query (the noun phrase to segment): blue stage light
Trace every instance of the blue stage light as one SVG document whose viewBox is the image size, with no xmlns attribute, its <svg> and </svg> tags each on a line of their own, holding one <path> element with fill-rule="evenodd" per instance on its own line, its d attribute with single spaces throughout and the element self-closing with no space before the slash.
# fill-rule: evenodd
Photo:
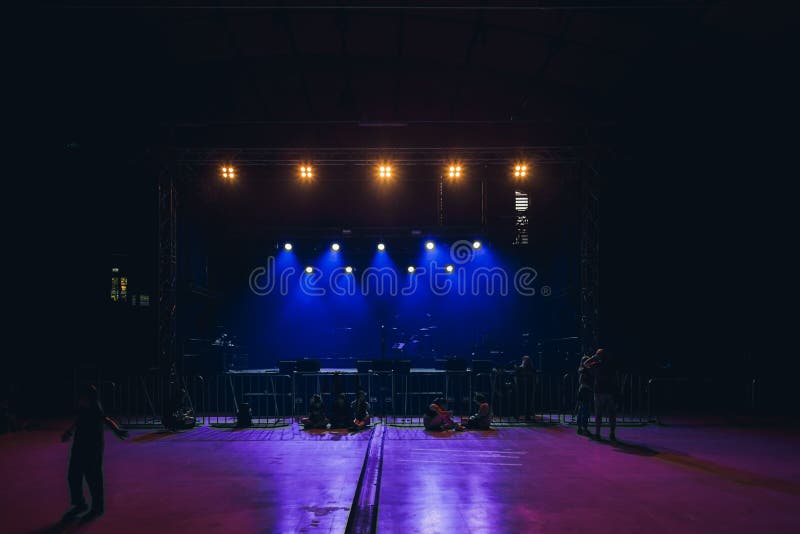
<svg viewBox="0 0 800 534">
<path fill-rule="evenodd" d="M 434 250 L 435 246 L 434 242 L 432 241 L 427 241 L 425 244 L 425 248 L 430 251 Z"/>
<path fill-rule="evenodd" d="M 351 266 L 346 266 L 345 268 L 345 272 L 349 274 L 353 272 L 353 267 Z"/>
<path fill-rule="evenodd" d="M 482 244 L 481 242 L 476 240 L 472 244 L 473 249 L 477 249 L 481 248 Z"/>
<path fill-rule="evenodd" d="M 341 247 L 340 247 L 339 243 L 334 242 L 331 246 L 331 250 L 335 252 L 340 250 Z"/>
<path fill-rule="evenodd" d="M 292 243 L 288 242 L 284 244 L 284 248 L 286 251 L 290 251 L 294 248 L 293 247 Z"/>
<path fill-rule="evenodd" d="M 315 269 L 311 266 L 306 266 L 304 270 L 306 274 L 311 274 L 314 270 Z"/>
<path fill-rule="evenodd" d="M 445 269 L 447 273 L 452 273 L 454 270 L 454 266 L 451 264 L 447 264 L 449 265 L 446 265 Z"/>
<path fill-rule="evenodd" d="M 377 246 L 377 250 L 380 251 L 384 251 L 385 249 L 386 248 L 384 243 L 378 243 Z"/>
<path fill-rule="evenodd" d="M 413 274 L 415 271 L 415 267 L 413 266 L 408 266 L 407 271 L 409 272 L 407 273 Z"/>
</svg>

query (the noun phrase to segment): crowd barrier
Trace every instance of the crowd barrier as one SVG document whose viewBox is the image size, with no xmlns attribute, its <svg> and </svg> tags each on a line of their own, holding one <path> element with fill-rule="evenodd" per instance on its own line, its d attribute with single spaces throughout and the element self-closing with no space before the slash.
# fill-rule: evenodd
<svg viewBox="0 0 800 534">
<path fill-rule="evenodd" d="M 467 417 L 476 410 L 475 394 L 481 392 L 489 400 L 495 425 L 574 423 L 577 406 L 577 375 L 573 373 L 538 373 L 521 376 L 508 369 L 474 373 L 469 371 L 381 372 L 357 373 L 341 372 L 293 373 L 229 373 L 212 376 L 193 376 L 181 377 L 170 383 L 166 377 L 158 375 L 97 380 L 101 400 L 107 413 L 115 415 L 125 426 L 163 426 L 163 414 L 188 414 L 199 424 L 232 426 L 243 407 L 248 409 L 254 426 L 271 426 L 290 423 L 307 414 L 309 398 L 314 394 L 320 394 L 326 409 L 330 408 L 336 395 L 343 392 L 350 404 L 359 389 L 364 390 L 369 398 L 371 416 L 388 424 L 403 425 L 419 425 L 425 411 L 435 397 L 444 397 L 456 418 Z M 637 375 L 623 374 L 620 378 L 620 391 L 617 399 L 619 424 L 642 424 L 655 419 L 652 393 L 663 394 L 659 384 Z"/>
</svg>

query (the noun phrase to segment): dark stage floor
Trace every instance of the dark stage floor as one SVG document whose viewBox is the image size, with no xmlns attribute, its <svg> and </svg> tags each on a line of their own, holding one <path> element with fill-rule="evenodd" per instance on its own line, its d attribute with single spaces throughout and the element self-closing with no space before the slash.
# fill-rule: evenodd
<svg viewBox="0 0 800 534">
<path fill-rule="evenodd" d="M 274 429 L 231 430 L 203 427 L 175 434 L 153 431 L 133 431 L 127 443 L 106 435 L 107 514 L 97 522 L 69 531 L 90 532 L 344 532 L 371 432 L 385 432 L 378 515 L 378 532 L 474 533 L 491 532 L 800 532 L 800 433 L 797 429 L 702 427 L 662 427 L 620 428 L 622 444 L 596 443 L 576 435 L 571 427 L 503 428 L 489 432 L 429 434 L 420 429 L 390 427 L 356 434 L 328 431 L 305 432 L 294 426 Z M 0 470 L 6 487 L 0 496 L 3 533 L 47 531 L 67 508 L 66 466 L 70 446 L 58 442 L 64 425 L 50 423 L 43 429 L 0 436 Z"/>
</svg>

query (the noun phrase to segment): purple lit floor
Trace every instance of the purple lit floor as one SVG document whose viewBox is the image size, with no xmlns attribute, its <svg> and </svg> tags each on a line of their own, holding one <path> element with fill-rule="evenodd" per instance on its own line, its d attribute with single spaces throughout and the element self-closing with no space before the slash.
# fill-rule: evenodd
<svg viewBox="0 0 800 534">
<path fill-rule="evenodd" d="M 570 427 L 505 428 L 483 433 L 431 434 L 415 428 L 386 427 L 377 529 L 382 533 L 583 532 L 800 532 L 800 434 L 798 430 L 710 427 L 665 427 L 621 428 L 618 436 L 629 445 L 613 446 L 576 436 Z M 204 427 L 174 435 L 152 431 L 133 431 L 127 443 L 106 435 L 107 514 L 98 521 L 69 532 L 344 532 L 370 434 L 306 433 L 295 427 L 236 431 Z M 63 425 L 49 424 L 45 429 L 0 436 L 0 475 L 5 483 L 0 498 L 0 531 L 5 533 L 45 531 L 57 521 L 67 504 L 65 473 L 69 447 L 57 440 Z"/>
</svg>

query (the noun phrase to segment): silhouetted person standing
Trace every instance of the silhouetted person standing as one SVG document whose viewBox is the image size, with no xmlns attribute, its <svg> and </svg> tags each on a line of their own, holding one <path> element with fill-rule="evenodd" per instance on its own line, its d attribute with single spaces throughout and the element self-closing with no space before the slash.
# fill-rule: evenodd
<svg viewBox="0 0 800 534">
<path fill-rule="evenodd" d="M 610 431 L 609 440 L 616 441 L 615 431 L 616 427 L 616 398 L 619 388 L 617 373 L 618 367 L 614 358 L 609 356 L 603 349 L 597 349 L 596 353 L 584 364 L 592 369 L 594 374 L 594 390 L 596 439 L 601 439 L 600 431 L 602 416 L 606 415 L 609 420 Z"/>
<path fill-rule="evenodd" d="M 88 510 L 83 490 L 83 481 L 85 477 L 90 492 L 92 509 L 81 520 L 89 521 L 104 514 L 104 495 L 102 462 L 104 445 L 103 440 L 104 425 L 109 426 L 120 439 L 125 439 L 128 433 L 120 428 L 114 420 L 105 415 L 99 402 L 97 389 L 93 386 L 88 386 L 80 395 L 78 416 L 75 422 L 62 436 L 62 441 L 67 441 L 74 435 L 68 470 L 68 481 L 72 508 L 64 516 L 65 520 L 73 519 Z"/>
<path fill-rule="evenodd" d="M 515 366 L 515 375 L 517 390 L 517 411 L 519 417 L 524 417 L 525 421 L 531 421 L 533 417 L 535 388 L 535 371 L 530 356 L 524 355 L 519 366 Z"/>
</svg>

